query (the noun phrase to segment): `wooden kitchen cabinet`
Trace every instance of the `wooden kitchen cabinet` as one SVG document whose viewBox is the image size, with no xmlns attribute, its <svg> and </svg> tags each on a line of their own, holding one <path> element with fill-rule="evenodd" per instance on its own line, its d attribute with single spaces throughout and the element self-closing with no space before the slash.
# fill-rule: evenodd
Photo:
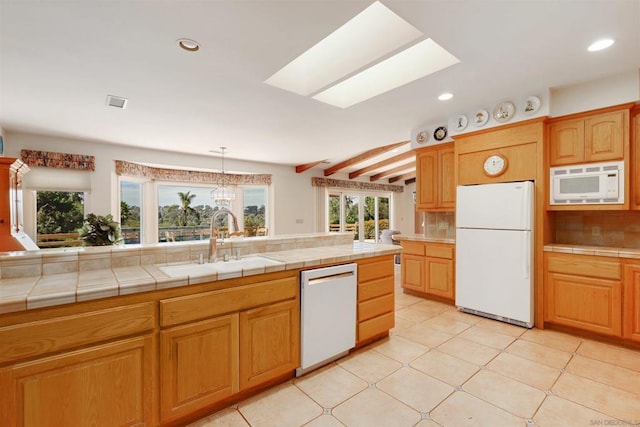
<svg viewBox="0 0 640 427">
<path fill-rule="evenodd" d="M 629 175 L 631 178 L 631 208 L 636 210 L 640 210 L 640 106 L 636 106 L 632 111 L 633 115 L 632 124 L 632 134 L 631 165 Z"/>
<path fill-rule="evenodd" d="M 128 426 L 133 425 L 155 425 L 154 407 L 155 347 L 153 335 L 147 335 L 60 354 L 14 365 L 0 370 L 0 388 L 2 395 L 0 406 L 0 418 L 5 426 L 67 426 L 100 425 Z"/>
<path fill-rule="evenodd" d="M 617 258 L 601 257 L 585 255 L 554 253 L 545 253 L 546 277 L 545 289 L 546 295 L 545 321 L 611 336 L 622 337 L 622 284 L 621 265 Z"/>
<path fill-rule="evenodd" d="M 240 312 L 240 389 L 244 390 L 263 383 L 294 370 L 299 366 L 300 348 L 300 313 L 298 300 L 292 300 L 246 311 Z"/>
<path fill-rule="evenodd" d="M 431 243 L 426 245 L 425 272 L 426 281 L 425 282 L 426 294 L 436 296 L 452 301 L 455 301 L 454 272 L 454 245 Z"/>
<path fill-rule="evenodd" d="M 0 368 L 0 419 L 3 425 L 37 426 L 60 425 L 156 425 L 156 380 L 157 368 L 155 335 L 152 334 L 157 322 L 155 305 L 152 301 L 114 307 L 106 307 L 100 303 L 91 304 L 83 310 L 69 312 L 65 306 L 44 309 L 31 315 L 31 321 L 16 324 L 8 323 L 0 329 Z M 9 318 L 19 318 L 19 314 L 8 314 Z"/>
<path fill-rule="evenodd" d="M 384 256 L 368 259 L 358 260 L 357 325 L 356 338 L 357 346 L 363 345 L 389 333 L 389 329 L 393 328 L 395 323 L 394 312 L 394 265 L 393 256 Z"/>
<path fill-rule="evenodd" d="M 261 386 L 269 381 L 292 372 L 299 366 L 300 342 L 300 316 L 299 281 L 297 274 L 233 287 L 160 300 L 160 337 L 161 419 L 162 423 L 176 422 L 249 388 Z"/>
<path fill-rule="evenodd" d="M 447 143 L 423 149 L 417 152 L 416 157 L 417 188 L 416 189 L 416 209 L 420 211 L 453 211 L 455 208 L 455 177 L 454 173 L 455 163 L 455 156 L 453 143 Z"/>
<path fill-rule="evenodd" d="M 640 264 L 627 264 L 624 268 L 624 295 L 623 318 L 623 334 L 625 338 L 636 342 L 640 342 Z"/>
<path fill-rule="evenodd" d="M 162 422 L 169 422 L 230 396 L 239 391 L 238 373 L 239 369 L 239 315 L 235 313 L 168 329 L 160 332 L 160 363 L 162 367 L 161 374 L 161 398 L 160 409 Z"/>
<path fill-rule="evenodd" d="M 621 160 L 625 159 L 625 148 L 628 144 L 629 138 L 629 110 L 623 110 L 613 111 L 576 118 L 561 119 L 551 123 L 549 127 L 550 166 L 555 166 L 604 161 Z"/>
<path fill-rule="evenodd" d="M 435 297 L 451 302 L 455 301 L 454 260 L 455 247 L 453 244 L 428 242 L 410 241 L 401 241 L 403 248 L 401 267 L 402 277 L 402 288 L 420 296 Z"/>
</svg>

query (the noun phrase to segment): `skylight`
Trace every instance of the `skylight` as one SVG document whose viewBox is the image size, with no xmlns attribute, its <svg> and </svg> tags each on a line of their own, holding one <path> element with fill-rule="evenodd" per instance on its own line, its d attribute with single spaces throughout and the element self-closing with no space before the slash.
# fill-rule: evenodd
<svg viewBox="0 0 640 427">
<path fill-rule="evenodd" d="M 377 1 L 270 77 L 265 83 L 342 108 L 348 107 L 413 81 L 460 62 L 457 58 L 444 49 L 431 39 L 422 40 L 388 58 L 376 63 L 391 53 L 420 39 L 425 35 L 378 1 Z M 368 68 L 362 68 L 373 64 Z"/>
<path fill-rule="evenodd" d="M 340 107 L 345 108 L 423 77 L 460 62 L 457 58 L 441 47 L 431 39 L 426 39 L 385 60 L 314 96 L 313 98 L 326 103 Z"/>
<path fill-rule="evenodd" d="M 265 83 L 302 95 L 307 96 L 327 86 L 401 47 L 423 36 L 421 32 L 393 12 L 377 0 L 356 16 L 288 64 L 265 81 Z"/>
</svg>

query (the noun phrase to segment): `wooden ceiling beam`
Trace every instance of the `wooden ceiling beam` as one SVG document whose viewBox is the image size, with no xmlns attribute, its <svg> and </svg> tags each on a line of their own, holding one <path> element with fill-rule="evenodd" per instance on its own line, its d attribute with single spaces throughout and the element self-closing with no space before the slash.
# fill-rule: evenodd
<svg viewBox="0 0 640 427">
<path fill-rule="evenodd" d="M 319 164 L 327 161 L 326 159 L 324 160 L 312 162 L 309 163 L 296 166 L 296 173 L 301 173 Z"/>
<path fill-rule="evenodd" d="M 371 176 L 370 179 L 371 182 L 396 174 L 400 172 L 406 172 L 409 170 L 415 170 L 415 162 L 411 163 L 408 163 L 395 168 L 390 169 Z"/>
<path fill-rule="evenodd" d="M 349 173 L 349 179 L 353 179 L 365 174 L 373 171 L 380 168 L 393 164 L 410 158 L 415 159 L 415 154 L 413 151 L 409 151 L 390 158 L 386 159 L 371 165 L 360 169 L 353 172 Z"/>
<path fill-rule="evenodd" d="M 392 177 L 388 179 L 388 181 L 390 184 L 404 179 L 408 179 L 414 177 L 415 177 L 416 173 L 414 169 L 413 171 L 403 174 Z"/>
<path fill-rule="evenodd" d="M 338 171 L 348 167 L 385 153 L 402 146 L 410 143 L 410 141 L 403 141 L 372 149 L 367 151 L 359 155 L 346 160 L 324 170 L 324 176 L 330 176 Z"/>
<path fill-rule="evenodd" d="M 404 181 L 404 184 L 407 185 L 411 184 L 416 182 L 416 178 L 414 177 L 415 178 L 408 179 Z"/>
</svg>

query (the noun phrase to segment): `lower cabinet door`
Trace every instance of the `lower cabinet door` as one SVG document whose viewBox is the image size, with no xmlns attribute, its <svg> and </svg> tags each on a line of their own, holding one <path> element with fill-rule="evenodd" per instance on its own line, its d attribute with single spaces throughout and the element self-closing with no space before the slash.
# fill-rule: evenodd
<svg viewBox="0 0 640 427">
<path fill-rule="evenodd" d="M 143 336 L 79 350 L 11 366 L 0 370 L 0 419 L 3 426 L 110 426 L 157 425 L 154 408 L 155 370 L 154 336 Z"/>
<path fill-rule="evenodd" d="M 425 293 L 425 258 L 421 256 L 402 254 L 401 266 L 402 288 Z"/>
<path fill-rule="evenodd" d="M 624 320 L 624 337 L 640 343 L 640 265 L 626 265 L 624 272 L 624 286 L 625 290 L 624 299 L 624 312 L 623 316 Z"/>
<path fill-rule="evenodd" d="M 428 257 L 425 259 L 426 271 L 426 293 L 453 300 L 455 299 L 453 275 L 454 275 L 453 261 L 449 259 L 435 258 Z"/>
<path fill-rule="evenodd" d="M 612 336 L 622 336 L 622 291 L 620 282 L 612 280 L 591 278 L 566 274 L 549 272 L 547 276 L 547 320 L 552 322 Z"/>
<path fill-rule="evenodd" d="M 300 339 L 299 300 L 296 299 L 245 311 L 240 313 L 240 388 L 243 390 L 262 383 L 294 370 L 299 366 L 300 350 Z"/>
<path fill-rule="evenodd" d="M 161 376 L 161 419 L 163 423 L 171 421 L 212 404 L 238 391 L 238 370 L 239 330 L 238 313 L 175 327 L 160 332 Z"/>
</svg>

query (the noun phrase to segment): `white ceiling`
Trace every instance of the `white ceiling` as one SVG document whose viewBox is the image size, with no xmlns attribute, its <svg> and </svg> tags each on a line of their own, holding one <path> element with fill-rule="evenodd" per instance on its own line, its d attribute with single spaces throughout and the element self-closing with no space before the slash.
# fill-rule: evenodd
<svg viewBox="0 0 640 427">
<path fill-rule="evenodd" d="M 268 77 L 371 4 L 374 0 L 208 0 L 73 1 L 69 0 L 0 0 L 0 125 L 7 130 L 32 132 L 206 155 L 220 146 L 228 146 L 228 157 L 293 165 L 328 159 L 335 163 L 373 148 L 409 139 L 411 130 L 422 124 L 441 122 L 459 113 L 529 91 L 568 85 L 640 68 L 640 0 L 522 0 L 518 1 L 460 0 L 381 0 L 388 7 L 461 60 L 461 63 L 343 110 L 263 83 Z M 598 53 L 587 53 L 586 46 L 604 35 L 616 39 L 614 47 Z M 199 41 L 201 51 L 191 54 L 177 47 L 176 39 L 185 37 Z M 108 94 L 129 98 L 125 111 L 104 105 Z M 454 99 L 443 103 L 435 98 L 445 90 L 456 94 Z"/>
</svg>

